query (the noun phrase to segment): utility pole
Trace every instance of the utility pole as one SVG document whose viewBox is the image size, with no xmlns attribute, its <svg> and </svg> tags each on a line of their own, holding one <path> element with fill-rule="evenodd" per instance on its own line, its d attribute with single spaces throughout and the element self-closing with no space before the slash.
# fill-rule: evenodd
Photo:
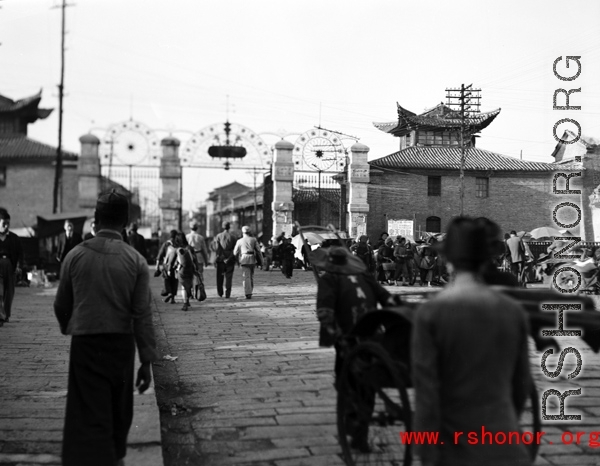
<svg viewBox="0 0 600 466">
<path fill-rule="evenodd" d="M 317 166 L 313 164 L 314 167 L 317 168 L 318 172 L 318 190 L 317 211 L 317 225 L 321 225 L 321 176 L 322 170 L 317 167 Z"/>
<path fill-rule="evenodd" d="M 468 148 L 471 142 L 471 126 L 466 124 L 466 119 L 473 113 L 479 113 L 481 95 L 480 95 L 481 89 L 473 89 L 472 84 L 466 86 L 462 83 L 460 89 L 446 89 L 447 95 L 447 105 L 450 107 L 457 107 L 460 114 L 460 147 L 461 151 L 460 164 L 460 215 L 464 216 L 464 170 Z M 467 133 L 468 139 L 465 145 L 465 133 Z"/>
<path fill-rule="evenodd" d="M 60 84 L 58 85 L 59 91 L 59 110 L 58 145 L 56 155 L 56 159 L 55 176 L 53 194 L 53 213 L 62 212 L 63 197 L 62 182 L 62 167 L 63 163 L 62 150 L 63 97 L 64 95 L 64 80 L 65 58 L 65 20 L 66 0 L 63 0 L 61 8 L 61 65 Z"/>
<path fill-rule="evenodd" d="M 255 167 L 253 168 L 254 192 L 254 233 L 257 237 L 258 235 L 258 226 L 257 211 L 258 213 L 257 204 L 257 188 L 256 184 L 257 168 Z"/>
</svg>

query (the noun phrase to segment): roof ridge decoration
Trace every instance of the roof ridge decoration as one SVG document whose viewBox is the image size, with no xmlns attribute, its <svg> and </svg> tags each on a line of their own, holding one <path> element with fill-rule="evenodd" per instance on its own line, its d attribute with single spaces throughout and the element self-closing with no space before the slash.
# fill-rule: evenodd
<svg viewBox="0 0 600 466">
<path fill-rule="evenodd" d="M 442 102 L 418 115 L 414 112 L 410 111 L 403 107 L 397 102 L 398 121 L 392 122 L 372 122 L 374 126 L 384 132 L 392 134 L 398 137 L 411 130 L 420 127 L 429 127 L 438 128 L 441 130 L 458 129 L 464 124 L 473 127 L 476 133 L 488 126 L 496 117 L 500 113 L 501 107 L 487 112 L 479 112 L 466 116 L 464 123 L 459 112 L 452 109 Z"/>
<path fill-rule="evenodd" d="M 49 109 L 39 108 L 39 104 L 41 100 L 42 92 L 41 88 L 36 94 L 15 101 L 3 95 L 0 95 L 0 113 L 14 113 L 18 111 L 29 112 L 28 123 L 32 123 L 38 119 L 43 119 L 49 116 L 54 109 Z"/>
</svg>

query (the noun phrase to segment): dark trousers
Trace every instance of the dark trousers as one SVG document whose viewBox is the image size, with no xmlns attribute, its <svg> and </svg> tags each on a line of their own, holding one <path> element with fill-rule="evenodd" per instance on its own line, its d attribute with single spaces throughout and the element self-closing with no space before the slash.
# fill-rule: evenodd
<svg viewBox="0 0 600 466">
<path fill-rule="evenodd" d="M 294 259 L 285 258 L 282 260 L 282 264 L 281 269 L 283 274 L 287 277 L 293 277 Z"/>
<path fill-rule="evenodd" d="M 8 258 L 0 258 L 0 322 L 9 319 L 11 315 L 11 309 L 15 291 L 15 277 L 11 262 Z"/>
<path fill-rule="evenodd" d="M 522 260 L 518 262 L 512 262 L 511 265 L 511 273 L 520 280 L 521 277 L 520 276 L 523 264 Z"/>
<path fill-rule="evenodd" d="M 177 275 L 174 272 L 169 276 L 166 271 L 163 271 L 163 275 L 165 292 L 169 295 L 177 296 L 178 290 L 178 286 L 179 284 Z"/>
<path fill-rule="evenodd" d="M 73 336 L 71 344 L 67 401 L 64 431 L 62 456 L 63 466 L 114 466 L 115 462 L 126 455 L 127 436 L 133 419 L 133 387 L 135 347 L 133 334 L 100 334 L 91 335 Z"/>
<path fill-rule="evenodd" d="M 223 285 L 225 281 L 225 293 L 226 297 L 230 297 L 231 293 L 233 275 L 235 264 L 227 264 L 224 262 L 216 262 L 217 286 L 217 292 L 219 296 L 223 296 Z"/>
</svg>

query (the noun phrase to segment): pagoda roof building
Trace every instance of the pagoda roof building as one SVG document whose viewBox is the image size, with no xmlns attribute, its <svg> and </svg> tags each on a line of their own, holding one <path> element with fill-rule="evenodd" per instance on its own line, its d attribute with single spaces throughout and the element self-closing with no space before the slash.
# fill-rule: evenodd
<svg viewBox="0 0 600 466">
<path fill-rule="evenodd" d="M 4 131 L 0 131 L 0 137 L 8 135 L 14 136 L 16 134 L 27 135 L 27 125 L 33 123 L 39 119 L 45 119 L 50 115 L 53 109 L 48 109 L 38 108 L 41 98 L 42 91 L 40 90 L 37 94 L 15 101 L 7 97 L 0 95 L 0 122 L 4 123 Z M 11 128 L 5 128 L 11 123 L 15 126 Z"/>
<path fill-rule="evenodd" d="M 402 107 L 401 105 L 397 103 L 398 120 L 393 122 L 374 122 L 373 125 L 380 130 L 398 137 L 402 137 L 407 135 L 414 131 L 441 131 L 454 132 L 459 131 L 463 123 L 460 112 L 453 109 L 443 103 L 441 103 L 419 115 Z M 497 116 L 500 112 L 500 108 L 489 112 L 473 112 L 468 114 L 464 120 L 464 125 L 469 128 L 471 134 L 475 134 L 489 125 Z"/>
<path fill-rule="evenodd" d="M 0 94 L 0 162 L 21 163 L 53 163 L 56 158 L 56 148 L 28 137 L 28 125 L 42 119 L 46 118 L 52 113 L 53 109 L 38 108 L 43 94 L 41 90 L 34 95 L 17 100 L 13 100 Z M 79 157 L 75 153 L 62 150 L 64 161 L 76 161 Z"/>
</svg>

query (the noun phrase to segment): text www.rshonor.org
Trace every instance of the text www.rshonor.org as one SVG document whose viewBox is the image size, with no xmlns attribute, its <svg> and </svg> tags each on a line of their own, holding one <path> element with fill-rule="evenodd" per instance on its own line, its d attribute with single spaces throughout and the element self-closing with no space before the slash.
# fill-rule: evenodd
<svg viewBox="0 0 600 466">
<path fill-rule="evenodd" d="M 478 445 L 529 444 L 542 444 L 542 439 L 546 432 L 531 432 L 527 431 L 519 432 L 491 432 L 482 427 L 481 431 L 461 432 L 454 432 L 454 445 L 466 439 L 468 444 L 473 445 Z M 600 431 L 583 432 L 585 431 L 573 432 L 565 431 L 561 436 L 561 443 L 565 445 L 587 443 L 591 447 L 600 447 Z M 428 445 L 442 444 L 445 442 L 439 440 L 439 432 L 399 432 L 400 439 L 403 444 Z M 551 444 L 554 442 L 550 441 L 547 443 Z"/>
</svg>

